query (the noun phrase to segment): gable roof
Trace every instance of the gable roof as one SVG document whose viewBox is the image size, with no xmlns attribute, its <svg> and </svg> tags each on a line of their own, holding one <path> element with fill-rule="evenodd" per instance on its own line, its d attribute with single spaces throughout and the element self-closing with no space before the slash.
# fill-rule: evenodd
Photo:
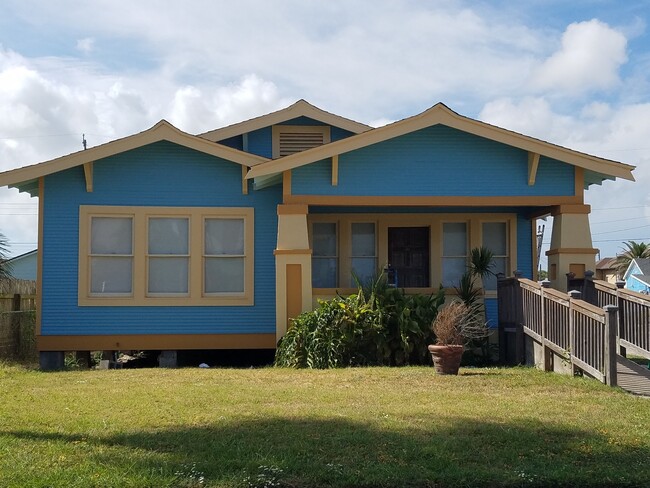
<svg viewBox="0 0 650 488">
<path fill-rule="evenodd" d="M 334 142 L 267 162 L 250 170 L 246 178 L 252 178 L 277 173 L 381 142 L 424 128 L 440 124 L 544 156 L 571 164 L 604 175 L 602 179 L 609 177 L 618 177 L 634 181 L 632 173 L 633 166 L 593 156 L 569 149 L 460 115 L 441 103 L 440 103 L 417 115 Z"/>
<path fill-rule="evenodd" d="M 615 257 L 606 257 L 601 259 L 596 263 L 595 268 L 598 270 L 609 270 L 616 269 L 616 264 L 617 258 Z"/>
<path fill-rule="evenodd" d="M 221 141 L 245 133 L 291 120 L 300 117 L 306 117 L 337 127 L 344 129 L 357 134 L 370 130 L 373 127 L 325 111 L 301 99 L 288 107 L 274 112 L 221 128 L 209 131 L 198 135 L 200 137 L 208 139 L 212 141 Z"/>
<path fill-rule="evenodd" d="M 645 276 L 650 277 L 650 258 L 633 258 L 630 262 L 624 274 L 624 280 L 631 276 L 637 277 L 641 276 Z M 631 273 L 635 269 L 639 269 L 640 273 Z"/>
<path fill-rule="evenodd" d="M 633 274 L 635 275 L 631 275 L 631 278 L 635 279 L 643 284 L 647 286 L 650 286 L 650 276 L 646 275 L 638 274 Z"/>
<path fill-rule="evenodd" d="M 260 164 L 269 159 L 263 157 L 237 150 L 182 131 L 165 120 L 161 120 L 151 128 L 136 134 L 44 162 L 0 173 L 0 186 L 8 186 L 13 187 L 36 180 L 40 177 L 68 169 L 134 149 L 153 143 L 165 140 L 207 154 L 222 158 L 248 167 Z"/>
</svg>

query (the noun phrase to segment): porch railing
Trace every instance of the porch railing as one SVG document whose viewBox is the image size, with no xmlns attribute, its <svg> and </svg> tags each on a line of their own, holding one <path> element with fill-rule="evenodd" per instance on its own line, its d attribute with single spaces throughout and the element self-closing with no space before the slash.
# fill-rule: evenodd
<svg viewBox="0 0 650 488">
<path fill-rule="evenodd" d="M 617 319 L 618 307 L 612 304 L 608 304 L 601 308 L 580 299 L 580 292 L 574 291 L 567 294 L 545 287 L 530 280 L 516 277 L 499 280 L 498 285 L 499 323 L 500 336 L 504 339 L 503 345 L 504 355 L 508 355 L 508 345 L 510 337 L 517 341 L 517 329 L 522 328 L 518 335 L 527 335 L 541 347 L 542 366 L 546 370 L 553 370 L 556 358 L 568 365 L 572 371 L 581 370 L 609 385 L 616 385 Z M 524 363 L 523 346 L 513 348 L 516 362 Z"/>
</svg>

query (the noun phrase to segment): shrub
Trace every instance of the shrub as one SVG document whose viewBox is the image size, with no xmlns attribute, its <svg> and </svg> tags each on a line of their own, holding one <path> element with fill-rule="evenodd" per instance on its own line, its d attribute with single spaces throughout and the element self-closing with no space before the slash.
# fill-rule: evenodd
<svg viewBox="0 0 650 488">
<path fill-rule="evenodd" d="M 406 295 L 403 290 L 388 286 L 382 274 L 366 288 L 359 286 L 357 293 L 348 297 L 338 296 L 331 300 L 319 302 L 319 307 L 313 311 L 304 313 L 292 321 L 292 325 L 278 345 L 275 362 L 276 366 L 320 368 L 326 368 L 365 365 L 389 365 L 426 364 L 430 361 L 426 346 L 433 342 L 431 323 L 445 299 L 442 287 L 435 295 Z"/>
</svg>

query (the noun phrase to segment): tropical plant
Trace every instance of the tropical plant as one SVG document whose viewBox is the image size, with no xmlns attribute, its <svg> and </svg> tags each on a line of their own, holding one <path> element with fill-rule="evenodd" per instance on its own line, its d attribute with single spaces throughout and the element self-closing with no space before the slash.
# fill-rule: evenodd
<svg viewBox="0 0 650 488">
<path fill-rule="evenodd" d="M 12 273 L 11 266 L 8 261 L 7 257 L 9 253 L 9 246 L 7 238 L 2 234 L 0 232 L 0 280 L 12 279 Z"/>
<path fill-rule="evenodd" d="M 621 254 L 617 255 L 615 264 L 618 277 L 622 278 L 633 259 L 639 258 L 643 259 L 646 258 L 650 258 L 650 244 L 641 242 L 631 241 L 623 242 L 625 248 Z"/>
</svg>

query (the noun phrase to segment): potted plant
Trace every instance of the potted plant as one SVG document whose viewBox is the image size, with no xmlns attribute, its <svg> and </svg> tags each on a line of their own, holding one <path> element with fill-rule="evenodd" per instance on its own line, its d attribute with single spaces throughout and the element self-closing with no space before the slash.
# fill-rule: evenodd
<svg viewBox="0 0 650 488">
<path fill-rule="evenodd" d="M 488 333 L 487 327 L 476 307 L 472 307 L 460 301 L 454 301 L 441 310 L 432 323 L 432 330 L 436 337 L 436 344 L 429 345 L 428 349 L 432 356 L 436 373 L 457 375 L 465 345 L 473 339 L 487 337 Z"/>
</svg>

